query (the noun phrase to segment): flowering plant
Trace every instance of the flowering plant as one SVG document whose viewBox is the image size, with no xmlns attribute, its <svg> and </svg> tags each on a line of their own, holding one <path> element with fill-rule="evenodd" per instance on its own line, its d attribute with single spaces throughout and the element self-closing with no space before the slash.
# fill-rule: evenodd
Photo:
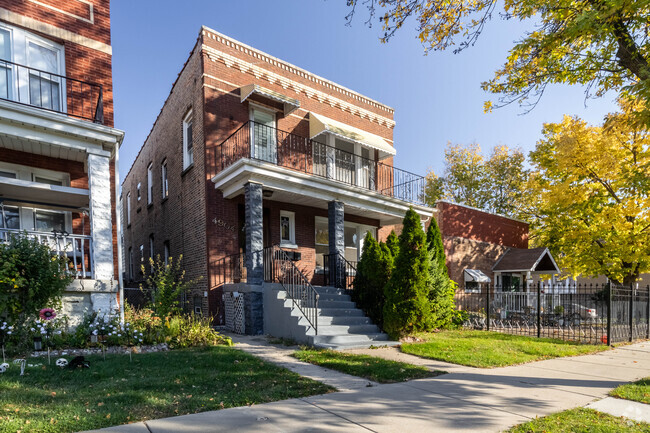
<svg viewBox="0 0 650 433">
<path fill-rule="evenodd" d="M 42 320 L 51 320 L 55 318 L 56 317 L 56 313 L 53 309 L 49 308 L 44 308 L 40 310 L 39 315 Z"/>
</svg>

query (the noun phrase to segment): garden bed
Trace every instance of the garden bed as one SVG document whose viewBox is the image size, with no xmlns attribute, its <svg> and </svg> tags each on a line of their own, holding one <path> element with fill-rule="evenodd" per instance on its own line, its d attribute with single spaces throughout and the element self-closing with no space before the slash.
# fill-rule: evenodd
<svg viewBox="0 0 650 433">
<path fill-rule="evenodd" d="M 12 364 L 0 378 L 0 431 L 45 432 L 68 432 L 100 428 L 151 419 L 268 402 L 331 392 L 334 388 L 303 377 L 230 347 L 217 347 L 182 349 L 166 352 L 126 355 L 108 354 L 105 361 L 101 355 L 86 356 L 91 368 L 62 369 L 52 365 L 36 365 L 25 370 L 25 375 L 21 377 L 19 367 Z"/>
</svg>

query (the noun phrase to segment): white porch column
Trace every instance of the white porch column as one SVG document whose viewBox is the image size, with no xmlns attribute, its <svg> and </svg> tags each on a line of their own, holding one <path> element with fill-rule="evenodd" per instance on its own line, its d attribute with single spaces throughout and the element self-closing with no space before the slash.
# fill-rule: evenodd
<svg viewBox="0 0 650 433">
<path fill-rule="evenodd" d="M 111 203 L 110 172 L 109 157 L 92 154 L 88 154 L 88 174 L 90 210 L 90 220 L 93 249 L 92 254 L 94 269 L 94 280 L 113 280 L 113 249 Z"/>
</svg>

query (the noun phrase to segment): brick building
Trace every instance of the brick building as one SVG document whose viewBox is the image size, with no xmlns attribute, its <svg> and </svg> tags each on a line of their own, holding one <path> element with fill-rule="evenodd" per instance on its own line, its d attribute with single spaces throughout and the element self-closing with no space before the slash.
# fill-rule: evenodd
<svg viewBox="0 0 650 433">
<path fill-rule="evenodd" d="M 118 152 L 124 133 L 113 128 L 113 107 L 109 0 L 74 0 L 63 2 L 51 0 L 0 0 L 0 242 L 14 236 L 26 235 L 38 239 L 69 258 L 75 279 L 64 296 L 64 311 L 77 319 L 85 312 L 93 309 L 107 311 L 117 308 L 120 268 L 118 234 L 117 202 Z"/>
<path fill-rule="evenodd" d="M 203 26 L 193 48 L 122 186 L 124 232 L 125 278 L 133 285 L 143 278 L 139 269 L 151 257 L 183 256 L 184 267 L 189 278 L 203 277 L 188 300 L 193 310 L 214 316 L 218 324 L 226 321 L 223 290 L 244 281 L 253 289 L 239 290 L 245 299 L 247 332 L 261 332 L 260 324 L 255 325 L 256 308 L 264 294 L 263 283 L 271 283 L 267 270 L 281 260 L 284 271 L 298 272 L 303 285 L 316 286 L 329 280 L 329 272 L 357 262 L 367 230 L 380 237 L 386 234 L 382 228 L 399 222 L 410 205 L 427 221 L 434 211 L 419 202 L 423 196 L 424 178 L 393 167 L 393 109 L 355 92 Z"/>
</svg>

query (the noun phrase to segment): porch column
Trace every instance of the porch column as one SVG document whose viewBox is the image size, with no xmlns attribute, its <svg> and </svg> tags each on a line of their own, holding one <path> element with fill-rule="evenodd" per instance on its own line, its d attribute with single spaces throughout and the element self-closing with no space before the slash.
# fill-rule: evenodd
<svg viewBox="0 0 650 433">
<path fill-rule="evenodd" d="M 328 222 L 330 263 L 329 264 L 330 280 L 334 283 L 335 287 L 341 287 L 344 280 L 344 273 L 345 269 L 340 260 L 340 256 L 344 256 L 345 251 L 344 236 L 344 203 L 337 201 L 330 201 L 328 204 Z"/>
<path fill-rule="evenodd" d="M 247 279 L 248 284 L 259 285 L 263 284 L 263 256 L 262 252 L 263 246 L 263 207 L 262 184 L 250 182 L 245 185 L 245 218 L 246 224 L 245 228 L 246 248 L 246 257 Z M 251 254 L 256 252 L 258 254 Z"/>
<path fill-rule="evenodd" d="M 112 216 L 110 174 L 110 161 L 108 156 L 88 154 L 87 162 L 88 168 L 89 199 L 90 209 L 90 224 L 92 240 L 92 257 L 94 269 L 94 280 L 114 280 L 113 255 Z"/>
</svg>

